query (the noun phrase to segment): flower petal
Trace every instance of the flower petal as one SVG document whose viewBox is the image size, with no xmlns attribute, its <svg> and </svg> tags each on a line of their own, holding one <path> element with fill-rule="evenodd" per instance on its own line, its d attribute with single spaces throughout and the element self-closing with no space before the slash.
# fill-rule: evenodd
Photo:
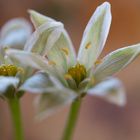
<svg viewBox="0 0 140 140">
<path fill-rule="evenodd" d="M 16 18 L 14 19 L 13 19 L 7 22 L 2 28 L 0 34 L 0 46 L 5 47 L 10 47 L 18 49 L 23 49 L 26 41 L 28 39 L 32 32 L 32 28 L 30 24 L 26 19 L 20 18 Z"/>
<path fill-rule="evenodd" d="M 30 14 L 32 19 L 35 24 L 39 25 L 34 34 L 31 38 L 26 45 L 26 50 L 30 51 L 37 52 L 41 53 L 41 55 L 47 55 L 48 59 L 51 61 L 53 61 L 58 65 L 62 67 L 62 69 L 67 69 L 65 68 L 67 64 L 66 64 L 67 62 L 69 66 L 73 66 L 75 64 L 76 60 L 76 56 L 74 48 L 72 43 L 68 34 L 64 28 L 62 23 L 54 20 L 38 13 L 34 11 L 30 11 Z"/>
<path fill-rule="evenodd" d="M 74 52 L 73 47 L 69 37 L 65 30 L 62 28 L 57 28 L 57 29 L 53 31 L 51 35 L 49 36 L 47 44 L 46 43 L 46 48 L 44 52 L 44 56 L 46 53 L 46 55 L 48 59 L 49 60 L 55 62 L 55 63 L 61 70 L 65 70 L 64 73 L 66 73 L 69 66 L 70 67 L 74 65 L 75 65 L 76 61 L 75 50 Z M 59 34 L 60 36 L 56 39 L 58 40 L 55 40 L 55 36 Z"/>
<path fill-rule="evenodd" d="M 119 49 L 109 54 L 104 58 L 103 59 L 101 63 L 102 64 L 97 65 L 97 67 L 96 67 L 94 72 L 94 76 L 96 80 L 96 81 L 100 81 L 104 79 L 109 76 L 111 76 L 125 67 L 135 59 L 140 53 L 140 44 L 135 44 L 137 45 L 134 45 L 127 47 Z"/>
<path fill-rule="evenodd" d="M 57 77 L 64 85 L 67 85 L 66 81 L 62 72 L 58 69 L 57 68 L 55 65 L 51 64 L 50 65 L 45 57 L 41 57 L 41 56 L 34 53 L 27 52 L 18 50 L 10 49 L 9 48 L 6 52 L 6 53 L 8 56 L 12 61 L 12 62 L 16 62 L 18 64 L 28 67 L 28 66 L 39 70 L 42 70 L 52 75 L 53 76 Z"/>
<path fill-rule="evenodd" d="M 52 90 L 54 87 L 55 86 L 57 88 L 62 88 L 62 86 L 59 81 L 55 78 L 51 76 L 46 73 L 40 72 L 37 73 L 33 76 L 26 80 L 24 84 L 20 87 L 20 91 L 21 90 L 27 91 L 31 93 L 35 93 L 39 94 L 40 93 L 44 93 L 44 92 Z"/>
<path fill-rule="evenodd" d="M 33 10 L 29 10 L 28 12 L 29 12 L 31 20 L 35 27 L 36 28 L 45 23 L 50 22 L 55 22 L 55 20 L 49 17 L 43 15 Z"/>
<path fill-rule="evenodd" d="M 44 51 L 48 38 L 52 31 L 53 31 L 57 28 L 63 27 L 63 24 L 59 22 L 55 22 L 51 23 L 47 23 L 43 24 L 36 29 L 35 31 L 29 39 L 25 45 L 25 49 L 26 51 L 30 51 L 31 53 L 31 51 L 39 54 L 42 54 Z M 54 39 L 55 41 L 55 38 Z"/>
<path fill-rule="evenodd" d="M 13 92 L 13 90 L 14 92 L 17 87 L 19 83 L 19 79 L 15 77 L 10 77 L 0 76 L 0 96 L 2 96 L 2 97 L 6 95 L 6 96 L 10 96 L 10 93 L 11 94 L 15 94 Z M 14 95 L 11 95 L 12 96 Z"/>
<path fill-rule="evenodd" d="M 91 68 L 98 57 L 103 49 L 105 42 L 107 38 L 110 27 L 111 21 L 111 17 L 110 4 L 108 2 L 104 2 L 101 6 L 98 7 L 88 23 L 84 32 L 78 55 L 78 61 L 82 64 L 86 66 L 87 68 Z"/>
<path fill-rule="evenodd" d="M 37 116 L 39 119 L 42 119 L 51 115 L 57 111 L 61 109 L 72 102 L 77 96 L 76 95 L 73 91 L 69 90 L 64 88 L 65 89 L 58 89 L 54 87 L 52 90 L 52 91 L 44 93 L 45 94 L 40 95 L 37 99 L 35 103 L 37 110 L 38 113 Z"/>
<path fill-rule="evenodd" d="M 36 106 L 38 110 L 39 115 L 38 116 L 42 118 L 43 117 L 50 115 L 55 111 L 68 103 L 73 101 L 76 97 L 77 96 L 76 93 L 70 90 L 65 88 L 60 84 L 58 80 L 45 73 L 44 73 L 41 72 L 36 74 L 27 80 L 20 88 L 20 90 L 21 90 L 27 91 L 34 94 L 40 94 L 39 98 L 37 98 L 36 105 Z"/>
<path fill-rule="evenodd" d="M 37 69 L 45 69 L 46 71 L 47 60 L 46 60 L 42 57 L 33 53 L 23 51 L 11 49 L 7 49 L 9 50 L 6 50 L 6 53 L 10 59 L 14 62 L 14 61 L 20 63 L 25 66 L 30 66 Z"/>
<path fill-rule="evenodd" d="M 100 97 L 104 99 L 105 99 L 105 100 L 120 106 L 124 106 L 126 103 L 126 98 L 125 91 L 122 84 L 120 80 L 116 78 L 111 78 L 113 79 L 109 79 L 100 83 L 94 87 L 88 90 L 88 94 L 91 95 Z"/>
<path fill-rule="evenodd" d="M 74 50 L 72 50 L 73 47 L 68 35 L 67 34 L 64 30 L 61 23 L 57 23 L 51 24 L 47 23 L 42 25 L 38 28 L 36 30 L 31 37 L 25 46 L 25 50 L 28 51 L 40 54 L 47 57 L 49 61 L 54 62 L 59 68 L 60 69 L 64 71 L 68 70 L 67 69 L 68 62 L 70 66 L 73 65 L 74 65 L 76 57 L 75 58 Z"/>
</svg>

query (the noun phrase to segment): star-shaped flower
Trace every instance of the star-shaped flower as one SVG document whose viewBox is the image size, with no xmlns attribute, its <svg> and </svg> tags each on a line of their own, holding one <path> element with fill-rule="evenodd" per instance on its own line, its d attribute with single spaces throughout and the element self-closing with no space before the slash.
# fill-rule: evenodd
<svg viewBox="0 0 140 140">
<path fill-rule="evenodd" d="M 121 106 L 125 104 L 126 100 L 122 84 L 118 79 L 111 76 L 125 67 L 135 59 L 139 55 L 140 51 L 140 44 L 138 44 L 119 49 L 109 54 L 100 60 L 99 57 L 102 51 L 107 38 L 111 23 L 111 15 L 110 4 L 107 2 L 105 2 L 97 8 L 86 27 L 84 32 L 79 51 L 77 57 L 74 48 L 68 35 L 62 23 L 31 10 L 29 12 L 31 16 L 31 19 L 36 29 L 28 41 L 25 46 L 25 51 L 7 50 L 7 54 L 11 59 L 18 61 L 24 65 L 29 66 L 41 71 L 26 81 L 24 85 L 20 89 L 26 90 L 32 93 L 41 93 L 37 101 L 39 109 L 41 115 L 48 115 L 53 112 L 60 107 L 71 102 L 76 99 L 84 97 L 86 94 L 98 96 L 106 100 Z"/>
<path fill-rule="evenodd" d="M 22 18 L 16 18 L 9 21 L 1 28 L 0 35 L 0 97 L 4 98 L 8 98 L 15 97 L 17 92 L 18 93 L 17 96 L 21 96 L 21 92 L 18 91 L 18 87 L 23 81 L 23 70 L 21 65 L 20 64 L 10 60 L 5 53 L 6 49 L 9 48 L 23 49 L 26 41 L 31 34 L 32 33 L 32 29 L 30 23 L 26 20 Z M 28 78 L 25 75 L 24 74 L 24 79 Z"/>
</svg>

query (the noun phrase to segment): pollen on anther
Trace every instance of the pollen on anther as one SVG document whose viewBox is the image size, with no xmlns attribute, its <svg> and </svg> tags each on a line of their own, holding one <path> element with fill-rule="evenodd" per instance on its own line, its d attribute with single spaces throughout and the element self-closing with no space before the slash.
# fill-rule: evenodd
<svg viewBox="0 0 140 140">
<path fill-rule="evenodd" d="M 68 80 L 72 78 L 73 77 L 69 74 L 65 74 L 64 77 L 67 81 Z"/>
<path fill-rule="evenodd" d="M 63 51 L 67 57 L 69 53 L 69 52 L 68 48 L 64 47 L 60 49 L 62 50 L 60 51 Z"/>
<path fill-rule="evenodd" d="M 87 49 L 91 48 L 91 42 L 89 42 L 85 47 L 85 49 Z"/>
<path fill-rule="evenodd" d="M 48 64 L 51 65 L 55 65 L 57 64 L 53 61 L 48 61 Z"/>
<path fill-rule="evenodd" d="M 66 78 L 70 79 L 71 77 L 74 81 L 75 79 L 75 81 L 77 85 L 78 86 L 80 82 L 84 80 L 85 79 L 87 74 L 86 70 L 84 66 L 78 63 L 74 66 L 69 68 L 67 73 L 66 74 Z"/>
<path fill-rule="evenodd" d="M 25 71 L 24 70 L 24 69 L 19 67 L 18 69 L 17 67 L 18 72 L 22 73 L 23 75 Z"/>
<path fill-rule="evenodd" d="M 103 60 L 99 59 L 97 60 L 96 60 L 94 64 L 96 65 L 94 66 L 96 66 L 102 63 L 102 61 Z"/>
</svg>

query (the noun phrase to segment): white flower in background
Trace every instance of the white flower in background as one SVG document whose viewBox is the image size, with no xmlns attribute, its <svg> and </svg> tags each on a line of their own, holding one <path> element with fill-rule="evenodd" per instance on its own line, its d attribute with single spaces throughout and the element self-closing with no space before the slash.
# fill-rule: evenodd
<svg viewBox="0 0 140 140">
<path fill-rule="evenodd" d="M 121 106 L 125 105 L 126 101 L 124 90 L 122 84 L 118 79 L 111 76 L 125 67 L 135 59 L 139 55 L 140 51 L 140 44 L 138 44 L 119 49 L 105 56 L 102 60 L 98 59 L 102 51 L 109 32 L 111 21 L 111 16 L 110 5 L 108 2 L 104 2 L 103 4 L 96 9 L 85 29 L 77 57 L 74 48 L 68 35 L 64 28 L 62 23 L 56 21 L 48 17 L 42 15 L 34 11 L 30 10 L 31 19 L 36 29 L 28 41 L 25 46 L 25 51 L 16 50 L 12 49 L 7 50 L 7 54 L 11 59 L 19 62 L 26 66 L 29 66 L 41 71 L 26 81 L 21 88 L 22 90 L 26 90 L 32 93 L 40 93 L 39 99 L 37 100 L 39 109 L 41 115 L 48 115 L 56 109 L 69 103 L 78 98 L 83 97 L 87 94 L 91 95 L 98 96 L 108 101 L 116 104 Z"/>
<path fill-rule="evenodd" d="M 1 28 L 0 35 L 0 46 L 13 48 L 22 49 L 23 49 L 24 46 L 27 40 L 31 34 L 32 32 L 32 28 L 29 22 L 23 18 L 15 18 L 10 20 Z"/>
<path fill-rule="evenodd" d="M 18 86 L 22 83 L 22 77 L 23 73 L 21 64 L 19 64 L 15 62 L 11 62 L 11 60 L 6 56 L 5 51 L 8 48 L 24 49 L 24 47 L 25 43 L 31 34 L 32 33 L 32 29 L 30 24 L 25 19 L 21 18 L 16 18 L 9 21 L 1 28 L 0 33 L 0 97 L 4 98 L 7 97 L 14 97 L 16 93 L 19 93 L 18 89 L 17 90 Z M 20 96 L 22 96 L 21 95 L 17 95 Z M 25 77 L 24 78 L 25 80 Z M 21 94 L 21 91 L 20 93 Z"/>
</svg>

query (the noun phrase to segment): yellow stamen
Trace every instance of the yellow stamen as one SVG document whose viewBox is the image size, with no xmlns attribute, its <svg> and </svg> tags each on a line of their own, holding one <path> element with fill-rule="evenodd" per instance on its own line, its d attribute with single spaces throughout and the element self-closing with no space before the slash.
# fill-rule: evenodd
<svg viewBox="0 0 140 140">
<path fill-rule="evenodd" d="M 0 68 L 0 76 L 15 76 L 16 75 L 18 71 L 18 67 L 14 66 L 16 65 L 8 64 L 10 65 L 1 65 Z"/>
<path fill-rule="evenodd" d="M 85 47 L 85 49 L 87 49 L 91 48 L 91 42 L 89 42 Z"/>
<path fill-rule="evenodd" d="M 55 65 L 57 64 L 53 61 L 48 61 L 48 64 L 51 65 Z"/>
<path fill-rule="evenodd" d="M 64 77 L 66 80 L 69 80 L 73 77 L 69 74 L 65 74 Z"/>
<path fill-rule="evenodd" d="M 65 48 L 61 48 L 61 49 L 65 54 L 66 55 L 68 56 L 69 52 L 68 48 L 64 47 Z"/>
<path fill-rule="evenodd" d="M 23 75 L 24 73 L 25 72 L 23 68 L 18 67 L 17 70 L 18 68 L 18 72 L 22 73 Z"/>
<path fill-rule="evenodd" d="M 96 60 L 95 64 L 94 62 L 95 66 L 96 66 L 102 63 L 102 61 L 103 60 L 99 59 L 97 60 Z"/>
<path fill-rule="evenodd" d="M 84 80 L 85 79 L 87 74 L 86 70 L 84 66 L 78 63 L 79 64 L 77 64 L 73 67 L 69 68 L 67 74 L 65 75 L 70 75 L 66 78 L 71 78 L 72 77 L 75 81 L 77 85 L 78 86 L 80 82 Z"/>
</svg>

